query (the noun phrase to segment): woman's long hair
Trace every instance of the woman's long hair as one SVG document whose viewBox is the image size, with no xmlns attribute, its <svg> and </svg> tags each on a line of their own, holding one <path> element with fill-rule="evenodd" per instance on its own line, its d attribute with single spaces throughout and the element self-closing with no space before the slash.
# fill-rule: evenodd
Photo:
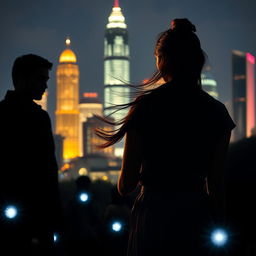
<svg viewBox="0 0 256 256">
<path fill-rule="evenodd" d="M 128 85 L 135 90 L 132 97 L 135 99 L 128 103 L 119 105 L 115 105 L 107 108 L 113 110 L 112 114 L 120 110 L 130 108 L 128 114 L 122 119 L 117 121 L 113 121 L 109 118 L 96 115 L 102 121 L 116 128 L 111 131 L 104 130 L 99 128 L 95 129 L 95 133 L 101 138 L 107 141 L 101 145 L 98 145 L 99 148 L 105 148 L 113 145 L 122 139 L 128 130 L 129 120 L 131 120 L 137 105 L 149 94 L 158 89 L 153 87 L 155 85 L 162 79 L 166 80 L 167 77 L 171 77 L 172 80 L 183 81 L 182 86 L 190 86 L 194 85 L 198 88 L 201 88 L 201 74 L 205 61 L 205 54 L 201 47 L 200 41 L 196 34 L 195 35 L 196 30 L 195 26 L 187 19 L 174 19 L 171 23 L 171 28 L 161 33 L 157 40 L 154 53 L 158 58 L 158 70 L 153 74 L 151 78 L 141 84 L 135 85 Z"/>
</svg>

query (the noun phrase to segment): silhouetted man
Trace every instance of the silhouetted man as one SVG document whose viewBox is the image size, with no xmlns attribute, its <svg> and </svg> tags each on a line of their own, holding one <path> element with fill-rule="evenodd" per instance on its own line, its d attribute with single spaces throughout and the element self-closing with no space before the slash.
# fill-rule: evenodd
<svg viewBox="0 0 256 256">
<path fill-rule="evenodd" d="M 42 57 L 32 54 L 28 54 L 17 58 L 14 63 L 12 70 L 12 75 L 14 90 L 8 90 L 4 99 L 0 103 L 0 190 L 0 204 L 1 218 L 0 235 L 1 235 L 0 246 L 1 250 L 5 245 L 8 251 L 8 255 L 16 250 L 20 253 L 25 252 L 25 255 L 38 255 L 39 251 L 44 255 L 50 255 L 54 246 L 53 234 L 58 227 L 58 220 L 60 212 L 60 204 L 58 186 L 58 169 L 55 156 L 53 138 L 50 119 L 48 113 L 41 108 L 34 100 L 41 100 L 43 94 L 47 88 L 47 82 L 49 78 L 49 71 L 52 67 L 52 63 Z M 37 252 L 31 249 L 39 248 Z"/>
</svg>

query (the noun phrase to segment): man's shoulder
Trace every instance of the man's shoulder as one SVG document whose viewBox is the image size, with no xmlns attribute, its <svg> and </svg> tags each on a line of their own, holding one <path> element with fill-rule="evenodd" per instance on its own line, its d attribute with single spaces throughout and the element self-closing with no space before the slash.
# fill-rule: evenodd
<svg viewBox="0 0 256 256">
<path fill-rule="evenodd" d="M 8 112 L 9 112 L 13 109 L 11 104 L 5 99 L 2 99 L 0 102 L 0 110 L 1 114 Z"/>
<path fill-rule="evenodd" d="M 0 101 L 0 108 L 3 108 L 5 106 L 5 102 L 4 99 Z"/>
<path fill-rule="evenodd" d="M 40 114 L 48 116 L 48 112 L 42 108 L 43 107 L 34 101 L 33 102 L 32 106 L 33 110 L 38 111 Z"/>
<path fill-rule="evenodd" d="M 43 109 L 42 109 L 41 105 L 40 105 L 33 101 L 32 105 L 32 109 L 35 111 L 39 112 L 40 114 L 47 115 L 47 112 Z"/>
</svg>

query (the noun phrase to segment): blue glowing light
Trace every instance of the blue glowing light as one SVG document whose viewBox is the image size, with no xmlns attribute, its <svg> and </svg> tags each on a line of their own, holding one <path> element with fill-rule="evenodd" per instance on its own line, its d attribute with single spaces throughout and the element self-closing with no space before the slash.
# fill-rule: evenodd
<svg viewBox="0 0 256 256">
<path fill-rule="evenodd" d="M 116 221 L 112 223 L 112 230 L 115 232 L 120 232 L 122 229 L 122 224 L 118 221 Z"/>
<path fill-rule="evenodd" d="M 228 235 L 225 230 L 221 229 L 217 229 L 213 231 L 211 235 L 211 240 L 214 245 L 219 247 L 223 246 L 227 243 L 228 237 Z"/>
<path fill-rule="evenodd" d="M 58 242 L 59 238 L 59 235 L 56 233 L 54 233 L 54 237 L 53 235 L 54 241 L 55 243 Z"/>
<path fill-rule="evenodd" d="M 18 211 L 16 207 L 12 205 L 8 205 L 5 209 L 4 211 L 5 217 L 9 219 L 13 219 L 17 217 Z"/>
<path fill-rule="evenodd" d="M 89 197 L 90 196 L 86 193 L 81 193 L 79 196 L 80 201 L 84 203 L 88 201 Z"/>
</svg>

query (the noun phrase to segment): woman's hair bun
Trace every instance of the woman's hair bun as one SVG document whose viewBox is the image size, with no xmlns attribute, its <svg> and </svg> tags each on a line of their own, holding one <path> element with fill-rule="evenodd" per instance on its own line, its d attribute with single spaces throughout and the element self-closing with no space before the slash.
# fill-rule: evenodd
<svg viewBox="0 0 256 256">
<path fill-rule="evenodd" d="M 173 31 L 182 32 L 196 32 L 196 28 L 195 25 L 192 24 L 188 19 L 184 18 L 182 19 L 175 19 L 171 21 L 171 28 L 169 28 Z"/>
</svg>

